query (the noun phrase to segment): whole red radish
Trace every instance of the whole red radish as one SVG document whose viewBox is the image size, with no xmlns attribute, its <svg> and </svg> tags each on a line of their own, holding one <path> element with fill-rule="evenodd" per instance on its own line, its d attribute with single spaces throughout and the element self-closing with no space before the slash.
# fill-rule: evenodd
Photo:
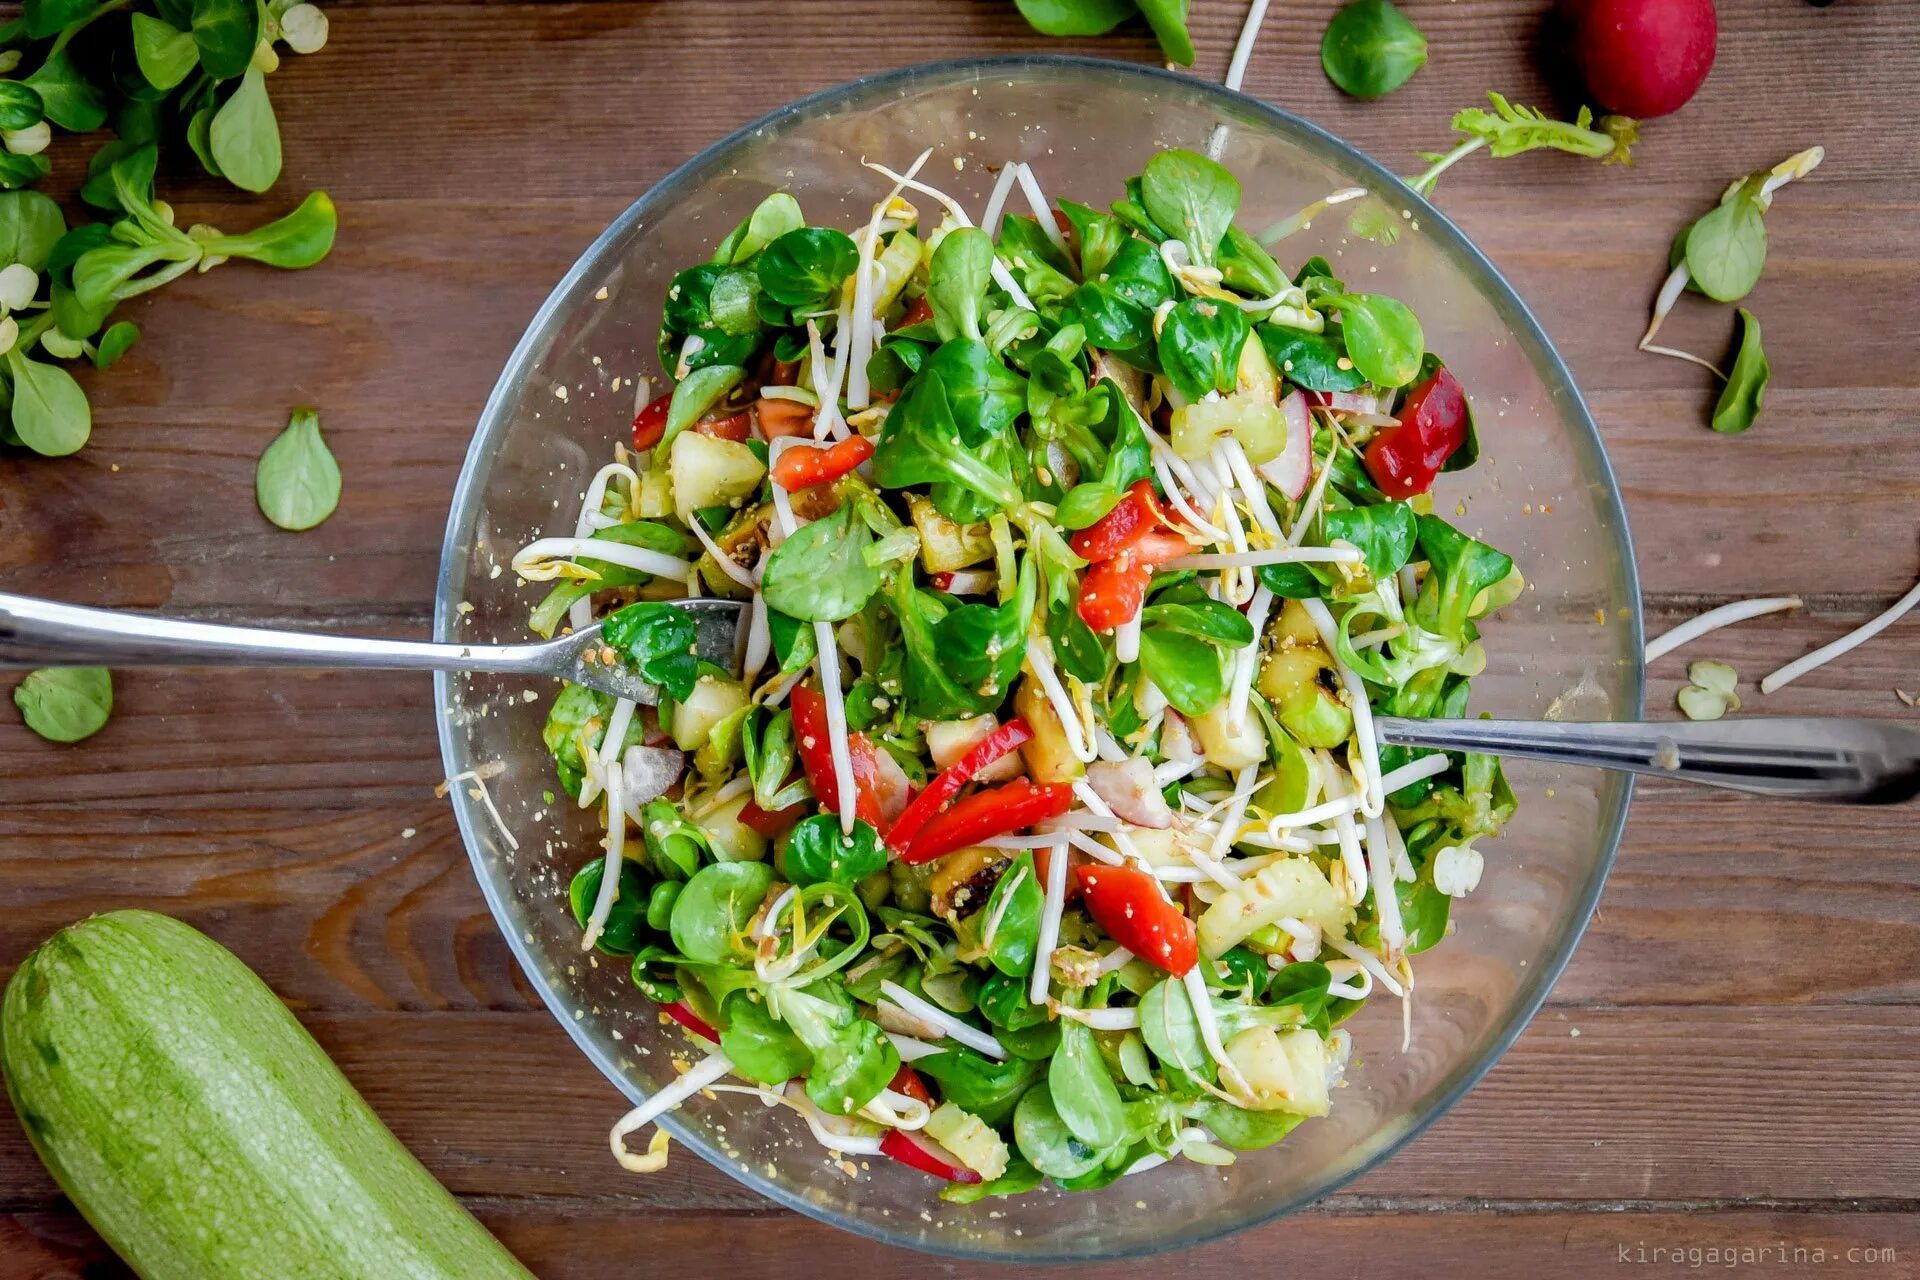
<svg viewBox="0 0 1920 1280">
<path fill-rule="evenodd" d="M 1570 51 L 1575 64 L 1597 103 L 1609 111 L 1641 119 L 1666 115 L 1687 103 L 1709 75 L 1716 51 L 1717 23 L 1713 0 L 1567 0 L 1561 7 L 1570 28 Z"/>
</svg>

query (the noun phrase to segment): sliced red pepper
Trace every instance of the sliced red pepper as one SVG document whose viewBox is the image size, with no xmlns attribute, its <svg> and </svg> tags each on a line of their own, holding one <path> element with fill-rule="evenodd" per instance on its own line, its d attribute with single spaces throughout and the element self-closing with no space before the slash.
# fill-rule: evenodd
<svg viewBox="0 0 1920 1280">
<path fill-rule="evenodd" d="M 959 1183 L 979 1183 L 982 1179 L 979 1173 L 961 1164 L 930 1140 L 898 1129 L 889 1129 L 880 1139 L 879 1148 L 882 1153 L 899 1162 L 936 1177 Z"/>
<path fill-rule="evenodd" d="M 1130 621 L 1139 614 L 1155 566 L 1188 554 L 1192 546 L 1177 534 L 1146 531 L 1118 555 L 1094 564 L 1083 577 L 1077 608 L 1082 621 L 1095 632 L 1106 632 Z"/>
<path fill-rule="evenodd" d="M 871 440 L 856 435 L 828 447 L 797 445 L 786 448 L 773 466 L 773 479 L 785 490 L 792 492 L 837 479 L 853 470 L 874 455 L 874 446 Z"/>
<path fill-rule="evenodd" d="M 762 397 L 755 403 L 754 414 L 762 436 L 768 440 L 791 436 L 811 436 L 815 418 L 815 409 L 804 404 L 783 398 Z"/>
<path fill-rule="evenodd" d="M 806 775 L 821 805 L 834 814 L 840 813 L 841 799 L 832 758 L 825 697 L 809 685 L 797 685 L 790 694 L 799 755 Z M 877 748 L 860 732 L 849 733 L 849 745 L 855 784 L 855 816 L 879 829 L 884 822 L 877 787 L 881 767 L 876 757 Z"/>
<path fill-rule="evenodd" d="M 935 590 L 944 591 L 950 591 L 955 575 L 950 571 L 933 572 L 929 576 L 929 583 Z"/>
<path fill-rule="evenodd" d="M 700 434 L 737 443 L 746 441 L 751 433 L 753 416 L 750 410 L 743 409 L 732 414 L 695 423 L 693 429 Z"/>
<path fill-rule="evenodd" d="M 651 449 L 663 439 L 673 393 L 669 391 L 654 399 L 641 409 L 633 421 L 633 445 L 636 450 Z"/>
<path fill-rule="evenodd" d="M 904 311 L 894 327 L 895 331 L 933 319 L 933 310 L 928 299 L 924 296 L 913 300 Z"/>
<path fill-rule="evenodd" d="M 1035 784 L 1024 777 L 1003 785 L 974 792 L 928 820 L 901 856 L 904 863 L 921 864 L 995 836 L 1019 831 L 1066 812 L 1072 803 L 1073 790 L 1070 784 Z"/>
<path fill-rule="evenodd" d="M 1135 867 L 1089 864 L 1076 869 L 1087 912 L 1115 941 L 1148 963 L 1176 976 L 1183 976 L 1198 963 L 1197 934 L 1194 922 L 1165 897 L 1153 876 Z"/>
<path fill-rule="evenodd" d="M 930 1107 L 934 1105 L 934 1100 L 922 1081 L 909 1065 L 903 1063 L 889 1086 L 894 1091 L 915 1099 Z"/>
<path fill-rule="evenodd" d="M 1149 483 L 1143 479 L 1135 483 L 1111 510 L 1097 522 L 1073 535 L 1070 545 L 1075 554 L 1093 563 L 1113 558 L 1151 532 L 1166 521 Z"/>
<path fill-rule="evenodd" d="M 1398 415 L 1399 425 L 1375 434 L 1365 453 L 1366 467 L 1375 484 L 1390 498 L 1404 499 L 1429 491 L 1441 467 L 1466 439 L 1468 406 L 1464 388 L 1444 366 L 1408 393 Z"/>
<path fill-rule="evenodd" d="M 807 804 L 803 801 L 776 811 L 767 811 L 750 799 L 742 808 L 738 816 L 741 823 L 766 839 L 776 839 L 794 826 L 806 816 Z"/>
<path fill-rule="evenodd" d="M 886 833 L 885 842 L 898 853 L 905 854 L 916 836 L 959 792 L 963 786 L 995 762 L 1030 739 L 1032 730 L 1023 719 L 1015 718 L 989 732 L 957 761 L 939 774 L 912 800 Z"/>
<path fill-rule="evenodd" d="M 681 1026 L 696 1035 L 712 1043 L 718 1044 L 718 1032 L 683 1000 L 676 1000 L 660 1006 L 663 1012 Z"/>
</svg>

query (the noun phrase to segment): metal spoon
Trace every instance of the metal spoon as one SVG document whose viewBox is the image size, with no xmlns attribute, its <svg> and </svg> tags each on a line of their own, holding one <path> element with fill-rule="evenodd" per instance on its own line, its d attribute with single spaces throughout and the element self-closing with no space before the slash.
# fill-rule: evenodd
<svg viewBox="0 0 1920 1280">
<path fill-rule="evenodd" d="M 1920 730 L 1871 719 L 1790 717 L 1671 723 L 1432 720 L 1375 717 L 1374 726 L 1381 741 L 1411 747 L 1475 752 L 1632 772 L 1774 797 L 1873 804 L 1900 802 L 1920 793 Z M 645 703 L 657 702 L 658 690 L 612 659 L 597 625 L 550 642 L 502 645 L 442 643 L 347 637 L 194 622 L 82 607 L 0 593 L 0 667 L 86 666 L 299 667 L 453 671 L 551 677 Z M 696 616 L 698 656 L 725 667 L 737 667 L 742 606 L 733 601 L 701 599 L 677 602 Z"/>
</svg>

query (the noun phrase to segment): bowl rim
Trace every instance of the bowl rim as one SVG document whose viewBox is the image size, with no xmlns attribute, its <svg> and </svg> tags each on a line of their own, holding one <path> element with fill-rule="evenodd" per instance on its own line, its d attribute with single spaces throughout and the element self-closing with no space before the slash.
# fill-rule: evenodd
<svg viewBox="0 0 1920 1280">
<path fill-rule="evenodd" d="M 1064 70 L 1137 82 L 1145 93 L 1168 83 L 1217 101 L 1222 108 L 1281 126 L 1340 154 L 1379 190 L 1394 190 L 1427 231 L 1484 278 L 1487 294 L 1540 355 L 1549 389 L 1566 393 L 1565 416 L 1590 443 L 1602 489 L 1600 505 L 1618 537 L 1630 646 L 1621 711 L 1645 717 L 1644 609 L 1632 535 L 1619 483 L 1596 421 L 1567 364 L 1536 316 L 1502 273 L 1450 218 L 1370 155 L 1307 119 L 1235 89 L 1155 66 L 1077 55 L 1025 53 L 933 61 L 897 68 L 817 90 L 734 129 L 670 170 L 620 213 L 577 258 L 530 318 L 482 409 L 453 493 L 436 586 L 433 637 L 454 642 L 458 619 L 453 583 L 468 554 L 461 535 L 473 526 L 482 497 L 477 468 L 508 424 L 514 391 L 548 339 L 562 304 L 601 263 L 601 258 L 663 199 L 706 174 L 730 151 L 757 134 L 815 112 L 859 104 L 917 84 L 1032 70 Z M 1601 822 L 1599 866 L 1557 944 L 1527 978 L 1506 1020 L 1480 1055 L 1419 1118 L 1361 1162 L 1293 1197 L 1230 1220 L 1178 1228 L 1146 1248 L 1069 1251 L 973 1249 L 960 1242 L 927 1241 L 870 1220 L 841 1217 L 729 1158 L 669 1112 L 659 1125 L 709 1163 L 784 1208 L 889 1245 L 947 1257 L 1010 1262 L 1087 1261 L 1138 1257 L 1196 1246 L 1268 1223 L 1312 1205 L 1358 1179 L 1417 1139 L 1487 1075 L 1534 1019 L 1588 929 L 1617 856 L 1634 792 L 1634 778 L 1619 779 L 1618 798 Z M 515 960 L 549 1012 L 598 1070 L 637 1106 L 649 1095 L 635 1087 L 583 1025 L 561 1014 L 565 1004 L 506 921 L 504 894 L 481 853 L 479 807 L 456 786 L 449 790 L 463 842 L 485 901 Z M 436 721 L 445 776 L 458 770 L 451 712 L 456 697 L 451 674 L 434 674 Z"/>
</svg>

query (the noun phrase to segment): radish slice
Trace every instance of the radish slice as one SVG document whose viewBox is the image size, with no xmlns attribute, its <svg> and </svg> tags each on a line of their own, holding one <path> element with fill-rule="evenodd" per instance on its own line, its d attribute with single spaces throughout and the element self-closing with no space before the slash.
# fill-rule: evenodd
<svg viewBox="0 0 1920 1280">
<path fill-rule="evenodd" d="M 636 744 L 628 749 L 622 765 L 622 799 L 625 806 L 638 806 L 663 796 L 679 778 L 684 767 L 685 755 L 676 749 Z"/>
<path fill-rule="evenodd" d="M 714 1028 L 703 1019 L 684 1000 L 677 1000 L 660 1006 L 663 1013 L 691 1033 L 712 1043 L 718 1044 L 718 1035 Z"/>
<path fill-rule="evenodd" d="M 894 1129 L 881 1136 L 879 1147 L 881 1153 L 903 1164 L 948 1181 L 960 1183 L 978 1183 L 983 1180 L 979 1173 L 962 1165 L 931 1140 L 906 1131 Z"/>
<path fill-rule="evenodd" d="M 1134 826 L 1162 830 L 1172 826 L 1172 814 L 1159 788 L 1155 785 L 1153 764 L 1145 758 L 1135 757 L 1117 761 L 1100 760 L 1089 764 L 1086 771 L 1087 781 L 1095 793 L 1108 804 L 1115 816 Z"/>
<path fill-rule="evenodd" d="M 1279 406 L 1285 421 L 1287 433 L 1286 444 L 1280 454 L 1256 467 L 1259 474 L 1291 500 L 1298 501 L 1307 491 L 1312 475 L 1312 425 L 1305 396 L 1296 390 L 1282 399 Z"/>
</svg>

